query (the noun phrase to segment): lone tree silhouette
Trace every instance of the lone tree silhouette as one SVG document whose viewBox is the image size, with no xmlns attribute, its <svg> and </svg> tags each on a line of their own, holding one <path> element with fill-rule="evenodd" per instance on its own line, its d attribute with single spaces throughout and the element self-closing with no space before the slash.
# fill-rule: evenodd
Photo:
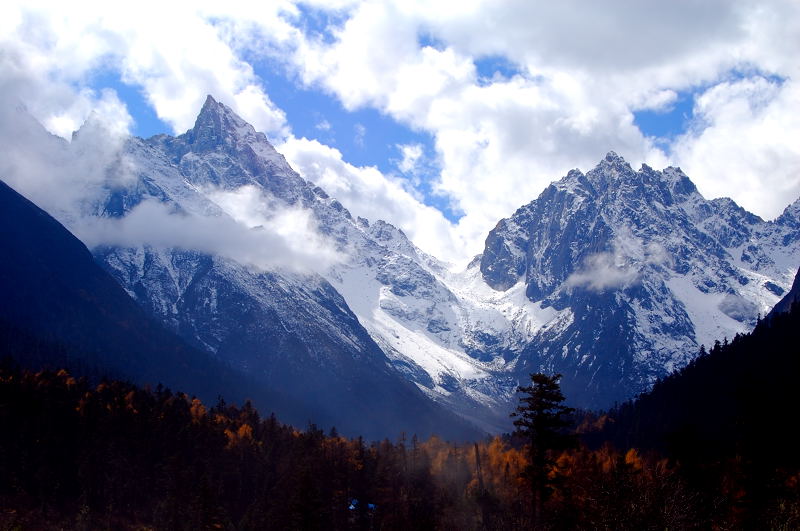
<svg viewBox="0 0 800 531">
<path fill-rule="evenodd" d="M 518 387 L 517 392 L 521 395 L 519 404 L 511 416 L 516 419 L 513 423 L 516 427 L 514 434 L 526 439 L 528 444 L 529 463 L 524 472 L 530 482 L 533 496 L 534 522 L 538 524 L 541 518 L 542 503 L 549 493 L 548 471 L 553 464 L 552 452 L 568 448 L 574 444 L 574 436 L 566 431 L 570 424 L 569 416 L 575 409 L 563 405 L 565 398 L 561 391 L 559 383 L 562 374 L 548 376 L 542 373 L 530 374 L 531 385 Z"/>
</svg>

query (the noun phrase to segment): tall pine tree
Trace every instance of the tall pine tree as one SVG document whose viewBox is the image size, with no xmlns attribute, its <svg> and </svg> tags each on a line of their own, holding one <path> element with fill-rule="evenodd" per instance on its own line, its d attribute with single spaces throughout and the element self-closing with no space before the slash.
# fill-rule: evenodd
<svg viewBox="0 0 800 531">
<path fill-rule="evenodd" d="M 516 427 L 514 434 L 524 438 L 527 442 L 529 455 L 529 463 L 524 472 L 530 482 L 533 497 L 534 521 L 536 525 L 540 524 L 542 503 L 549 493 L 550 487 L 548 479 L 549 470 L 553 466 L 552 451 L 568 448 L 574 443 L 574 437 L 565 431 L 570 425 L 569 415 L 575 410 L 563 405 L 565 398 L 561 391 L 559 383 L 561 375 L 548 376 L 542 373 L 530 374 L 531 386 L 519 386 L 517 390 L 520 395 L 520 403 L 512 415 L 515 419 L 513 423 Z"/>
</svg>

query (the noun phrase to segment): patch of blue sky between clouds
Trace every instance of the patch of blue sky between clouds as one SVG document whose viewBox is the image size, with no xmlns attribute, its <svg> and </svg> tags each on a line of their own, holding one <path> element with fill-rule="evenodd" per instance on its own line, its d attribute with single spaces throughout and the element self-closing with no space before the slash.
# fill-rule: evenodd
<svg viewBox="0 0 800 531">
<path fill-rule="evenodd" d="M 645 136 L 656 138 L 656 144 L 663 148 L 668 148 L 674 139 L 687 131 L 693 117 L 694 104 L 695 96 L 703 91 L 699 89 L 679 93 L 675 101 L 663 108 L 654 110 L 650 109 L 634 111 L 634 123 Z"/>
<path fill-rule="evenodd" d="M 676 98 L 673 102 L 661 109 L 651 109 L 634 111 L 634 123 L 644 135 L 655 139 L 657 145 L 669 152 L 673 142 L 677 137 L 685 133 L 691 128 L 698 128 L 702 129 L 704 125 L 698 121 L 694 113 L 695 99 L 709 89 L 720 83 L 734 83 L 748 79 L 761 78 L 772 84 L 780 86 L 785 82 L 785 78 L 760 71 L 756 69 L 738 68 L 727 72 L 720 78 L 713 82 L 695 86 L 688 90 L 678 92 Z"/>
<path fill-rule="evenodd" d="M 438 39 L 431 34 L 426 32 L 420 32 L 417 36 L 417 45 L 421 48 L 429 47 L 441 51 L 445 50 L 446 46 L 444 42 Z"/>
<path fill-rule="evenodd" d="M 126 107 L 134 122 L 131 129 L 131 134 L 140 137 L 145 138 L 164 133 L 172 133 L 172 128 L 167 124 L 159 119 L 155 111 L 143 95 L 140 88 L 126 84 L 122 81 L 119 73 L 111 70 L 103 70 L 95 73 L 90 80 L 90 87 L 98 91 L 107 88 L 113 89 L 121 101 L 125 103 Z"/>
<path fill-rule="evenodd" d="M 337 149 L 342 153 L 343 160 L 355 166 L 373 166 L 386 175 L 393 175 L 404 179 L 421 202 L 439 210 L 451 221 L 457 221 L 464 214 L 453 209 L 449 199 L 435 193 L 433 181 L 438 178 L 439 169 L 435 162 L 434 137 L 427 132 L 413 130 L 372 108 L 365 107 L 351 111 L 346 110 L 337 99 L 321 90 L 303 87 L 283 75 L 282 66 L 262 63 L 254 65 L 254 71 L 262 81 L 269 97 L 285 114 L 294 136 L 314 139 Z M 411 144 L 420 145 L 423 149 L 425 163 L 412 172 L 404 172 L 399 168 L 402 155 L 399 146 Z"/>
<path fill-rule="evenodd" d="M 435 176 L 431 176 L 431 178 L 421 179 L 415 188 L 422 196 L 421 199 L 424 204 L 440 211 L 447 220 L 453 223 L 457 223 L 465 214 L 462 210 L 456 207 L 449 196 L 436 192 L 434 189 Z"/>
<path fill-rule="evenodd" d="M 499 55 L 492 55 L 483 57 L 475 60 L 474 63 L 478 77 L 478 83 L 481 85 L 488 85 L 494 82 L 510 79 L 518 75 L 524 75 L 524 72 L 514 63 L 503 56 Z"/>
<path fill-rule="evenodd" d="M 338 28 L 342 27 L 347 20 L 349 15 L 346 10 L 330 10 L 322 9 L 307 5 L 299 2 L 296 6 L 298 12 L 298 16 L 292 19 L 292 23 L 306 35 L 309 39 L 317 39 L 327 44 L 332 44 L 335 40 L 334 31 Z"/>
</svg>

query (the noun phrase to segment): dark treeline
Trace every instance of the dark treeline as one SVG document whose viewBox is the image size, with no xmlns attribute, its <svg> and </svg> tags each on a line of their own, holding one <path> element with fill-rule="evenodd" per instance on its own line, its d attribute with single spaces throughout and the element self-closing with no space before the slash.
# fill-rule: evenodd
<svg viewBox="0 0 800 531">
<path fill-rule="evenodd" d="M 146 389 L 122 381 L 75 378 L 66 370 L 33 372 L 6 361 L 0 370 L 0 529 L 708 529 L 770 528 L 791 530 L 800 527 L 800 470 L 794 426 L 799 401 L 796 394 L 798 307 L 760 324 L 753 333 L 717 346 L 637 400 L 603 415 L 581 414 L 576 419 L 583 440 L 538 457 L 520 437 L 497 437 L 472 444 L 455 445 L 435 438 L 420 442 L 413 437 L 377 442 L 349 439 L 310 426 L 302 431 L 260 414 L 248 404 L 238 407 L 220 401 L 212 407 L 194 398 L 162 388 Z M 558 412 L 560 394 L 555 387 L 542 396 Z"/>
<path fill-rule="evenodd" d="M 737 336 L 730 341 L 717 342 L 708 352 L 702 349 L 700 355 L 686 367 L 657 383 L 652 390 L 594 420 L 599 429 L 586 436 L 587 441 L 596 445 L 610 441 L 617 447 L 656 450 L 677 465 L 693 489 L 702 495 L 701 503 L 707 507 L 719 506 L 722 510 L 736 512 L 738 523 L 746 527 L 799 529 L 800 525 L 800 439 L 796 425 L 800 409 L 800 303 L 795 303 L 788 312 L 774 314 L 758 323 L 751 333 Z"/>
<path fill-rule="evenodd" d="M 359 439 L 348 440 L 312 427 L 301 432 L 270 417 L 263 420 L 251 406 L 235 407 L 221 403 L 209 408 L 196 399 L 160 388 L 151 391 L 115 380 L 92 385 L 63 371 L 25 372 L 6 363 L 0 375 L 0 528 L 27 529 L 526 529 L 531 528 L 531 494 L 522 472 L 527 467 L 526 453 L 517 443 L 499 438 L 456 447 L 439 439 L 367 443 Z M 692 499 L 673 469 L 663 460 L 642 458 L 634 451 L 619 453 L 606 448 L 595 451 L 575 449 L 558 454 L 549 475 L 552 491 L 545 503 L 542 522 L 549 527 L 592 528 L 659 528 L 687 524 L 693 516 Z"/>
</svg>

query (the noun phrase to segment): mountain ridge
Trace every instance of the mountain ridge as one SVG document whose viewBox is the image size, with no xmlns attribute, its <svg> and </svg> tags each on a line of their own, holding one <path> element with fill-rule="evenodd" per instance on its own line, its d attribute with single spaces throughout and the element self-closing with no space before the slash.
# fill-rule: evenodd
<svg viewBox="0 0 800 531">
<path fill-rule="evenodd" d="M 443 263 L 417 249 L 401 230 L 382 220 L 371 221 L 354 216 L 334 198 L 296 173 L 263 135 L 209 95 L 192 129 L 181 135 L 126 139 L 120 156 L 135 175 L 108 187 L 83 215 L 93 220 L 126 220 L 145 205 L 157 204 L 166 225 L 173 219 L 204 220 L 202 227 L 242 225 L 248 237 L 280 228 L 280 212 L 300 213 L 315 233 L 308 239 L 296 234 L 278 242 L 282 254 L 323 241 L 318 261 L 311 270 L 294 271 L 271 261 L 261 267 L 244 257 L 215 253 L 206 248 L 106 242 L 93 246 L 95 257 L 142 306 L 185 339 L 244 370 L 265 376 L 289 393 L 303 375 L 322 386 L 333 373 L 336 389 L 352 389 L 351 373 L 401 377 L 434 402 L 488 431 L 506 431 L 517 385 L 531 372 L 562 372 L 564 390 L 575 406 L 600 407 L 629 398 L 692 359 L 702 343 L 745 331 L 788 290 L 800 244 L 800 201 L 791 204 L 777 220 L 765 222 L 728 199 L 705 200 L 679 167 L 657 171 L 644 164 L 638 172 L 612 151 L 589 172 L 572 170 L 489 232 L 484 251 L 462 272 L 451 272 Z"/>
</svg>

